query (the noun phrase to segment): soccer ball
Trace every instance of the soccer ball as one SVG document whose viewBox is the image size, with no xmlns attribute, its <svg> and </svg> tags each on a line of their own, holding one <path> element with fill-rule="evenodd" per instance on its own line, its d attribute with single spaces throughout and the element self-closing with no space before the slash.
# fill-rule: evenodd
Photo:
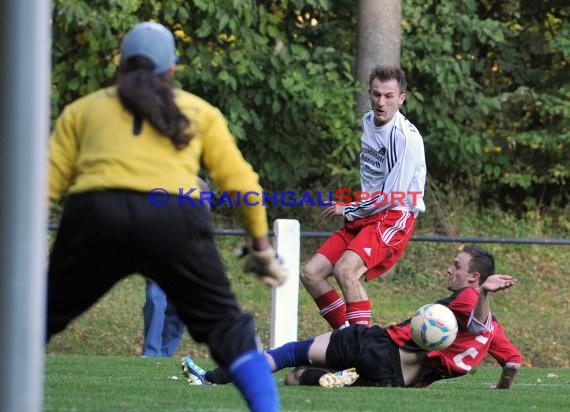
<svg viewBox="0 0 570 412">
<path fill-rule="evenodd" d="M 436 350 L 441 350 L 450 346 L 455 340 L 458 330 L 458 326 L 457 321 L 452 311 L 447 307 L 443 305 L 434 303 L 435 304 L 427 304 L 418 309 L 411 320 L 411 327 L 412 337 L 415 343 L 421 348 L 429 351 Z"/>
</svg>

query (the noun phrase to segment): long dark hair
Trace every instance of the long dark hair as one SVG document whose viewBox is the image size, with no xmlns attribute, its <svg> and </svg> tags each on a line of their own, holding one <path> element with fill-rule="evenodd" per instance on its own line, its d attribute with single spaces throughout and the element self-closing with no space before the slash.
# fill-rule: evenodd
<svg viewBox="0 0 570 412">
<path fill-rule="evenodd" d="M 184 115 L 176 105 L 174 99 L 174 92 L 170 80 L 164 75 L 157 75 L 153 73 L 154 64 L 144 57 L 133 57 L 121 63 L 117 79 L 117 87 L 119 99 L 124 107 L 135 116 L 147 120 L 160 132 L 170 138 L 177 150 L 185 148 L 190 142 L 192 135 L 188 130 L 190 123 L 189 119 Z"/>
</svg>

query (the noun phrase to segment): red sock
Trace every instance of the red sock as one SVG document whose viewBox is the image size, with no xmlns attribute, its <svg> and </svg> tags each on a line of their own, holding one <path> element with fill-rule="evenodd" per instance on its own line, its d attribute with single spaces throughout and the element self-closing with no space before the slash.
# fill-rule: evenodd
<svg viewBox="0 0 570 412">
<path fill-rule="evenodd" d="M 346 307 L 347 317 L 350 324 L 360 324 L 364 325 L 369 326 L 371 322 L 371 304 L 370 300 L 366 300 L 362 301 L 352 302 L 347 302 Z"/>
<path fill-rule="evenodd" d="M 334 289 L 314 299 L 320 310 L 319 312 L 324 319 L 330 324 L 332 328 L 337 329 L 344 325 L 347 321 L 346 312 L 346 307 L 344 301 Z"/>
</svg>

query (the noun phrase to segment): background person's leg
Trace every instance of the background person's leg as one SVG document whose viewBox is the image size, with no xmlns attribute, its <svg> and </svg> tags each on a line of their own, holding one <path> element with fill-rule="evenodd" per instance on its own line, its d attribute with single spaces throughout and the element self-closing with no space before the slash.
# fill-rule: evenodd
<svg viewBox="0 0 570 412">
<path fill-rule="evenodd" d="M 167 298 L 165 293 L 154 281 L 147 280 L 145 292 L 146 299 L 143 308 L 144 334 L 144 341 L 143 345 L 142 356 L 153 357 L 170 356 L 163 353 L 163 333 L 165 325 L 165 313 L 167 306 Z"/>
<path fill-rule="evenodd" d="M 166 305 L 166 309 L 164 313 L 164 325 L 162 337 L 162 350 L 163 356 L 171 357 L 176 351 L 184 334 L 185 326 L 179 316 L 173 303 L 167 298 Z"/>
</svg>

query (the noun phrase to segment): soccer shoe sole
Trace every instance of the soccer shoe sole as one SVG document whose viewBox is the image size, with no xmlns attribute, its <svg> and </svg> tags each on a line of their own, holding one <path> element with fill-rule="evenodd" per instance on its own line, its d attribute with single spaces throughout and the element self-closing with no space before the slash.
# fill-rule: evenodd
<svg viewBox="0 0 570 412">
<path fill-rule="evenodd" d="M 187 380 L 187 382 L 191 385 L 201 385 L 205 384 L 204 381 L 192 373 L 188 368 L 184 360 L 184 358 L 181 358 L 180 363 L 181 361 L 181 366 L 183 375 Z"/>
<path fill-rule="evenodd" d="M 338 372 L 330 372 L 322 376 L 319 380 L 319 386 L 326 388 L 338 388 L 352 385 L 356 381 L 359 376 L 356 372 L 354 368 L 349 369 Z"/>
</svg>

